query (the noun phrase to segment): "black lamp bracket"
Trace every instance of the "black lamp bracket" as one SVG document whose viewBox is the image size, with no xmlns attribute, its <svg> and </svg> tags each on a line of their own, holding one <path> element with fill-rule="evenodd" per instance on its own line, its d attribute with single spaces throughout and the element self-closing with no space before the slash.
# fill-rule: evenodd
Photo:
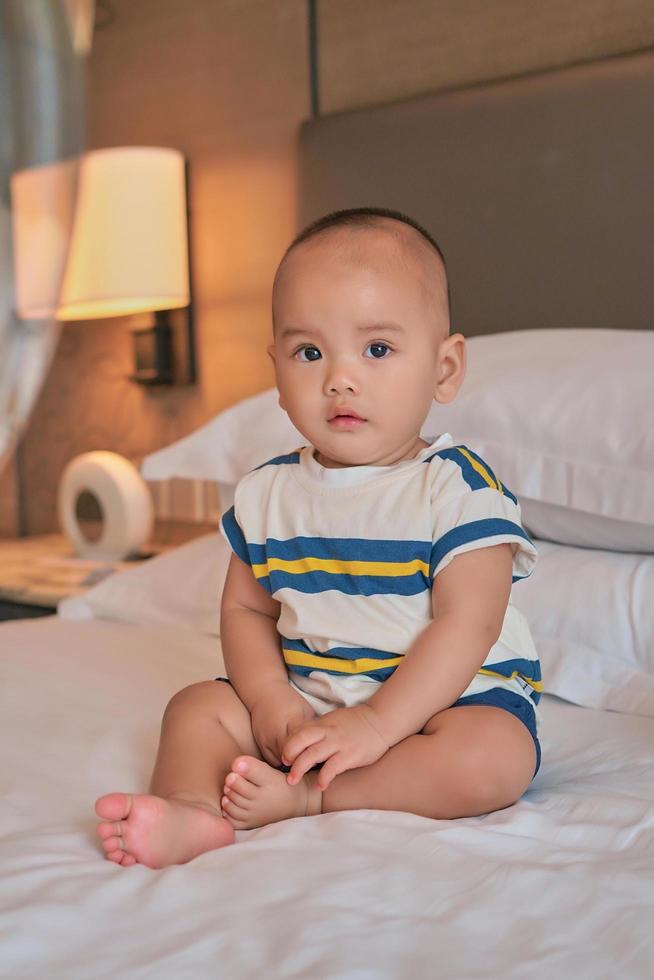
<svg viewBox="0 0 654 980">
<path fill-rule="evenodd" d="M 144 385 L 184 385 L 196 383 L 196 373 L 192 306 L 177 309 L 140 314 L 133 316 L 134 328 L 132 332 L 135 370 L 130 379 Z"/>
</svg>

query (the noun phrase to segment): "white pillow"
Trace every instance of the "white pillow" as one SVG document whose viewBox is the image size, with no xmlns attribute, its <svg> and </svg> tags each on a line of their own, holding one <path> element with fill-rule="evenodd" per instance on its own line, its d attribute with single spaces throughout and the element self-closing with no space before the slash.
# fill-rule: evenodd
<svg viewBox="0 0 654 980">
<path fill-rule="evenodd" d="M 533 575 L 513 586 L 511 602 L 527 617 L 541 662 L 545 692 L 583 706 L 654 716 L 654 556 L 575 548 L 537 540 L 538 562 Z"/>
<path fill-rule="evenodd" d="M 525 527 L 537 536 L 566 543 L 624 550 L 654 551 L 654 495 L 651 482 L 654 477 L 654 331 L 549 329 L 517 331 L 468 339 L 468 372 L 460 393 L 450 406 L 434 403 L 421 433 L 432 436 L 447 431 L 484 457 L 520 501 Z M 150 480 L 184 477 L 234 485 L 245 474 L 263 461 L 307 443 L 278 405 L 276 389 L 270 389 L 231 407 L 184 439 L 145 458 L 142 475 Z M 584 527 L 574 514 L 561 519 L 561 508 L 582 512 Z"/>
<path fill-rule="evenodd" d="M 654 717 L 654 589 L 654 556 L 630 555 L 570 548 L 538 540 L 539 562 L 533 575 L 514 586 L 511 600 L 530 622 L 543 669 L 544 691 L 585 707 L 603 708 Z M 231 550 L 221 533 L 204 536 L 125 572 L 114 574 L 84 594 L 61 601 L 57 612 L 64 619 L 112 619 L 145 626 L 169 626 L 215 636 L 219 635 L 219 607 Z"/>
<path fill-rule="evenodd" d="M 212 533 L 198 538 L 126 571 L 114 574 L 80 595 L 62 600 L 58 606 L 58 615 L 65 619 L 109 619 L 149 626 L 169 626 L 215 636 L 220 634 L 220 603 L 231 552 L 229 545 L 220 533 Z"/>
<path fill-rule="evenodd" d="M 458 398 L 450 405 L 439 406 L 429 419 L 473 447 L 488 462 L 519 500 L 525 527 L 536 536 L 569 544 L 588 545 L 602 549 L 654 551 L 654 382 L 654 331 L 549 329 L 512 332 L 472 338 L 468 343 L 470 369 Z M 582 512 L 582 518 L 560 514 L 563 508 Z"/>
<path fill-rule="evenodd" d="M 145 480 L 160 480 L 174 478 L 209 480 L 233 486 L 247 473 L 263 462 L 277 455 L 306 444 L 307 440 L 293 425 L 285 411 L 278 406 L 278 389 L 272 388 L 232 405 L 188 436 L 146 457 L 141 466 L 141 472 Z"/>
</svg>

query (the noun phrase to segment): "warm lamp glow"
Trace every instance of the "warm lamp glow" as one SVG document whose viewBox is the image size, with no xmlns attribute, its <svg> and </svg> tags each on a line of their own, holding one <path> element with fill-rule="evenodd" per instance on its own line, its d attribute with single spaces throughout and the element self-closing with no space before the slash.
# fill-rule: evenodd
<svg viewBox="0 0 654 980">
<path fill-rule="evenodd" d="M 73 160 L 44 165 L 16 172 L 10 178 L 16 298 L 16 312 L 20 319 L 39 319 L 52 317 L 57 309 L 74 215 L 77 161 Z"/>
<path fill-rule="evenodd" d="M 60 320 L 94 319 L 154 310 L 169 310 L 190 304 L 184 159 L 178 151 L 164 148 L 122 147 L 88 152 L 81 160 L 75 225 L 57 315 Z"/>
</svg>

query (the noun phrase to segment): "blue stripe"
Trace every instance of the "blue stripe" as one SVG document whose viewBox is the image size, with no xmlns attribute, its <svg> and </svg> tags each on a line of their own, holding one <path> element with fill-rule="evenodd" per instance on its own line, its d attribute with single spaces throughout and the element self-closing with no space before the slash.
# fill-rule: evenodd
<svg viewBox="0 0 654 980">
<path fill-rule="evenodd" d="M 366 658 L 382 660 L 399 657 L 398 653 L 363 647 L 334 647 L 326 651 L 319 651 L 313 650 L 304 642 L 300 640 L 291 640 L 282 636 L 281 641 L 283 647 L 304 653 L 308 653 L 315 657 L 335 658 L 353 660 L 361 658 Z M 385 667 L 355 674 L 339 671 L 331 668 L 305 667 L 294 664 L 288 667 L 290 673 L 296 673 L 307 677 L 316 670 L 337 676 L 368 677 L 381 681 L 385 680 L 393 674 L 398 666 Z"/>
<path fill-rule="evenodd" d="M 425 460 L 426 464 L 436 457 L 452 461 L 460 468 L 462 477 L 472 490 L 487 489 L 493 489 L 483 477 L 472 465 L 460 450 L 465 450 L 473 459 L 484 467 L 496 484 L 500 483 L 491 467 L 477 454 L 467 446 L 463 445 L 452 447 L 436 452 Z M 502 492 L 517 505 L 517 497 L 502 483 Z"/>
<path fill-rule="evenodd" d="M 285 540 L 268 538 L 265 547 L 255 546 L 261 554 L 261 563 L 277 558 L 289 561 L 311 558 L 336 561 L 389 562 L 405 564 L 418 559 L 429 566 L 431 547 L 430 541 L 342 538 L 323 538 L 300 536 Z M 431 579 L 419 569 L 410 575 L 359 574 L 337 573 L 321 569 L 299 573 L 295 573 L 280 569 L 271 569 L 266 577 L 258 579 L 272 594 L 285 587 L 307 595 L 335 591 L 349 595 L 416 595 L 431 589 Z M 248 545 L 253 564 L 257 563 L 253 554 L 253 545 Z"/>
<path fill-rule="evenodd" d="M 496 483 L 501 485 L 503 494 L 509 497 L 513 502 L 517 504 L 517 497 L 502 483 L 500 484 L 496 475 L 490 466 L 477 454 L 467 446 L 463 446 L 470 455 L 487 470 L 489 474 Z"/>
<path fill-rule="evenodd" d="M 487 518 L 462 524 L 445 533 L 432 547 L 430 567 L 430 574 L 433 579 L 435 570 L 446 555 L 457 548 L 468 543 L 498 536 L 509 535 L 514 538 L 519 538 L 531 544 L 531 540 L 521 526 L 511 521 L 500 518 Z M 513 582 L 527 576 L 513 576 Z"/>
<path fill-rule="evenodd" d="M 381 562 L 406 563 L 417 559 L 429 563 L 432 545 L 430 541 L 379 539 L 298 536 L 287 539 L 267 538 L 266 551 L 268 556 L 288 560 L 296 560 L 308 557 L 327 560 L 344 561 Z"/>
<path fill-rule="evenodd" d="M 425 461 L 429 462 L 436 457 L 449 460 L 456 464 L 460 468 L 462 477 L 466 483 L 472 490 L 485 489 L 491 489 L 488 483 L 474 468 L 466 457 L 459 451 L 459 447 L 452 447 L 437 452 Z M 466 446 L 460 446 L 463 448 L 470 452 Z"/>
<path fill-rule="evenodd" d="M 258 579 L 261 584 L 268 583 L 273 593 L 280 589 L 287 588 L 306 594 L 315 594 L 332 591 L 348 595 L 399 595 L 406 596 L 417 595 L 430 589 L 430 581 L 418 571 L 410 576 L 379 576 L 336 574 L 317 569 L 308 573 L 295 574 L 280 570 L 272 570 L 269 575 Z"/>
<path fill-rule="evenodd" d="M 541 668 L 538 660 L 531 660 L 524 658 L 516 658 L 495 663 L 484 663 L 481 667 L 496 672 L 508 677 L 516 670 L 528 681 L 532 680 L 538 682 L 542 681 Z"/>
<path fill-rule="evenodd" d="M 324 668 L 312 667 L 303 667 L 294 665 L 287 667 L 290 674 L 296 673 L 304 676 L 308 676 L 314 671 L 320 670 L 321 673 L 326 673 L 342 677 L 348 676 L 359 677 L 369 677 L 378 681 L 385 681 L 393 674 L 397 667 L 382 668 L 372 671 L 353 674 L 348 674 L 341 672 Z"/>
<path fill-rule="evenodd" d="M 313 650 L 305 641 L 280 636 L 281 644 L 285 648 L 318 657 L 352 660 L 363 658 L 383 660 L 395 658 L 400 654 L 375 648 L 335 646 L 326 651 Z M 484 663 L 482 668 L 491 670 L 508 678 L 517 670 L 527 682 L 531 680 L 542 681 L 540 662 L 523 658 L 515 658 L 510 660 L 494 663 Z M 369 676 L 377 680 L 385 680 L 393 674 L 397 666 L 376 669 L 358 674 L 352 674 L 332 668 L 311 666 L 307 667 L 293 664 L 288 670 L 306 676 L 310 675 L 312 671 L 317 670 L 334 675 L 343 676 Z M 528 696 L 536 705 L 540 700 L 540 692 L 532 691 Z M 488 677 L 482 674 L 475 676 Z"/>
<path fill-rule="evenodd" d="M 242 531 L 235 517 L 235 510 L 233 505 L 229 510 L 222 515 L 221 524 L 234 551 L 241 560 L 250 565 L 250 560 L 248 552 L 248 547 Z"/>
<path fill-rule="evenodd" d="M 288 454 L 284 454 L 273 458 L 257 466 L 253 472 L 269 465 L 276 465 L 295 464 L 299 463 L 300 457 L 300 449 Z"/>
</svg>

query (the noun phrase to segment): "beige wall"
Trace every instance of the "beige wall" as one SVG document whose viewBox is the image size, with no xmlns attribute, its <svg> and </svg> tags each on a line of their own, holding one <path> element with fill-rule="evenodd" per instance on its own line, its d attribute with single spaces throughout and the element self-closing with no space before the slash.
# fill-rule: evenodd
<svg viewBox="0 0 654 980">
<path fill-rule="evenodd" d="M 493 80 L 632 51 L 654 45 L 654 2 L 648 0 L 465 0 L 321 0 L 319 11 L 321 112 L 329 113 L 367 105 L 395 101 L 439 90 Z"/>
<path fill-rule="evenodd" d="M 56 528 L 56 488 L 63 467 L 75 454 L 97 448 L 115 450 L 138 462 L 144 454 L 181 437 L 221 409 L 274 383 L 265 348 L 269 334 L 269 292 L 275 266 L 296 225 L 296 132 L 309 113 L 306 0 L 110 0 L 115 19 L 95 35 L 89 71 L 89 146 L 132 144 L 170 145 L 180 148 L 190 160 L 193 270 L 200 380 L 196 386 L 169 391 L 144 389 L 126 380 L 131 369 L 128 319 L 66 324 L 57 356 L 25 438 L 28 528 L 32 535 Z M 439 0 L 320 0 L 319 9 L 321 111 L 325 112 L 404 98 L 421 93 L 627 51 L 654 44 L 654 5 L 648 0 Z M 15 505 L 9 473 L 0 482 L 0 534 L 14 534 Z"/>
</svg>

